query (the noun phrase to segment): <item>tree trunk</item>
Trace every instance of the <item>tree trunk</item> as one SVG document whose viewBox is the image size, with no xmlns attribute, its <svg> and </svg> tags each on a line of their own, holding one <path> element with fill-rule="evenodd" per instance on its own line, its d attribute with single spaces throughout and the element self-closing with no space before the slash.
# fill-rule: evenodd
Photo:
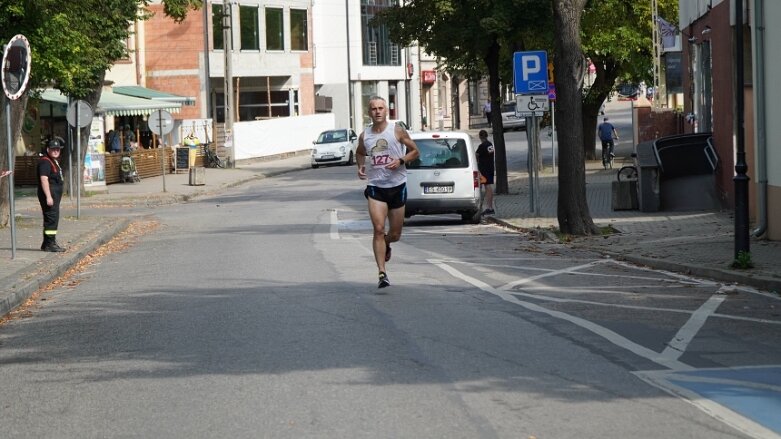
<svg viewBox="0 0 781 439">
<path fill-rule="evenodd" d="M 12 165 L 8 163 L 7 126 L 7 122 L 6 107 L 8 100 L 4 93 L 0 93 L 2 97 L 0 100 L 0 145 L 5 145 L 5 148 L 0 149 L 0 170 L 10 169 Z M 24 112 L 28 98 L 27 92 L 20 98 L 11 102 L 11 121 L 12 145 L 16 145 L 20 135 L 23 119 Z M 6 177 L 0 179 L 0 228 L 6 228 L 10 220 L 9 190 L 10 178 Z M 12 152 L 12 158 L 16 156 L 15 149 Z"/>
<path fill-rule="evenodd" d="M 585 174 L 585 155 L 583 147 L 582 100 L 582 84 L 586 63 L 581 50 L 579 33 L 582 12 L 587 0 L 553 0 L 554 20 L 556 32 L 554 61 L 557 80 L 557 95 L 556 118 L 559 122 L 557 132 L 559 141 L 560 161 L 559 186 L 557 212 L 560 232 L 577 235 L 597 234 L 599 230 L 594 224 L 587 205 Z"/>
<path fill-rule="evenodd" d="M 596 76 L 594 82 L 583 98 L 583 128 L 584 132 L 583 145 L 586 160 L 596 160 L 600 157 L 596 153 L 596 130 L 602 116 L 599 111 L 603 103 L 611 93 L 617 77 L 617 73 L 618 69 L 614 60 L 602 58 L 596 55 L 592 55 L 591 59 L 596 69 Z"/>
<path fill-rule="evenodd" d="M 493 135 L 493 141 L 495 149 L 495 168 L 496 172 L 495 191 L 496 194 L 508 194 L 508 186 L 507 159 L 505 141 L 502 127 L 501 112 L 500 80 L 499 73 L 499 55 L 500 47 L 495 37 L 489 49 L 488 53 L 484 59 L 489 73 L 489 89 L 491 105 L 491 124 Z"/>
</svg>

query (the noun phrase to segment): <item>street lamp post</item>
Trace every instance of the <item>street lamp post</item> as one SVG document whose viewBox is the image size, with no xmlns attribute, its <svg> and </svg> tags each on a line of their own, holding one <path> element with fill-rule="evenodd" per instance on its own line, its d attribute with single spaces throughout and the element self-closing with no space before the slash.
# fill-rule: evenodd
<svg viewBox="0 0 781 439">
<path fill-rule="evenodd" d="M 746 162 L 744 124 L 744 61 L 743 38 L 743 0 L 735 0 L 736 49 L 736 113 L 737 118 L 736 131 L 736 139 L 737 147 L 734 182 L 735 198 L 735 239 L 734 256 L 736 261 L 742 252 L 747 255 L 750 251 L 749 229 L 748 192 L 749 178 L 747 174 L 748 167 Z"/>
</svg>

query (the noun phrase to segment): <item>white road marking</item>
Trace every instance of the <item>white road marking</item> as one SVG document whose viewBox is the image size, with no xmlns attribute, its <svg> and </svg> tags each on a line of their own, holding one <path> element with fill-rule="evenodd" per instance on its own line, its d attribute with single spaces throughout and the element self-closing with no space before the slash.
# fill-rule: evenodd
<svg viewBox="0 0 781 439">
<path fill-rule="evenodd" d="M 518 305 L 535 312 L 546 314 L 552 317 L 570 322 L 604 338 L 615 345 L 666 368 L 677 370 L 692 370 L 692 367 L 676 360 L 662 357 L 659 353 L 633 342 L 617 333 L 611 330 L 584 319 L 562 312 L 551 310 L 530 302 L 523 301 L 516 297 L 518 293 L 495 288 L 480 280 L 467 275 L 446 264 L 433 260 L 428 261 L 454 276 L 484 291 L 494 295 L 510 303 Z M 577 269 L 595 264 L 594 263 L 572 268 Z M 573 270 L 559 270 L 558 273 L 567 273 Z"/>
<path fill-rule="evenodd" d="M 330 213 L 330 236 L 332 240 L 339 240 L 339 224 L 337 210 L 333 208 Z"/>
<path fill-rule="evenodd" d="M 539 275 L 517 280 L 500 287 L 500 289 L 506 291 L 523 284 L 532 282 L 547 277 L 576 272 L 582 269 L 591 267 L 611 261 L 606 259 L 594 261 L 588 263 L 559 270 L 555 270 Z"/>
<path fill-rule="evenodd" d="M 722 295 L 713 295 L 693 313 L 687 322 L 683 325 L 672 339 L 667 344 L 667 346 L 662 353 L 664 357 L 677 360 L 686 350 L 689 344 L 705 323 L 708 317 L 712 315 L 724 300 L 726 296 Z"/>
</svg>

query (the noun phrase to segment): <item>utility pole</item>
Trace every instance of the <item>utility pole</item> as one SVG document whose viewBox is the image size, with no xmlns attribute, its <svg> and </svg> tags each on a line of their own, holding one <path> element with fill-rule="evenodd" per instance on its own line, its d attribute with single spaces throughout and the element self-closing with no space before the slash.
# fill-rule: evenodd
<svg viewBox="0 0 781 439">
<path fill-rule="evenodd" d="M 229 151 L 229 161 L 231 167 L 235 166 L 235 152 L 233 135 L 234 109 L 234 97 L 233 84 L 232 61 L 233 50 L 232 47 L 233 1 L 226 1 L 224 4 L 223 19 L 222 23 L 223 27 L 224 53 L 225 58 L 224 61 L 225 66 L 224 70 L 224 112 L 225 146 Z"/>
</svg>

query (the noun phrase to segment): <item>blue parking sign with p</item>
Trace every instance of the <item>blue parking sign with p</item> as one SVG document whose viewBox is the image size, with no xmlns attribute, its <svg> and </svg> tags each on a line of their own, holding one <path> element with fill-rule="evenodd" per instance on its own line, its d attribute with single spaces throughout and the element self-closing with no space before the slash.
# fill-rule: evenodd
<svg viewBox="0 0 781 439">
<path fill-rule="evenodd" d="M 514 53 L 513 60 L 515 94 L 548 94 L 548 70 L 547 55 L 546 51 L 525 51 Z"/>
</svg>

